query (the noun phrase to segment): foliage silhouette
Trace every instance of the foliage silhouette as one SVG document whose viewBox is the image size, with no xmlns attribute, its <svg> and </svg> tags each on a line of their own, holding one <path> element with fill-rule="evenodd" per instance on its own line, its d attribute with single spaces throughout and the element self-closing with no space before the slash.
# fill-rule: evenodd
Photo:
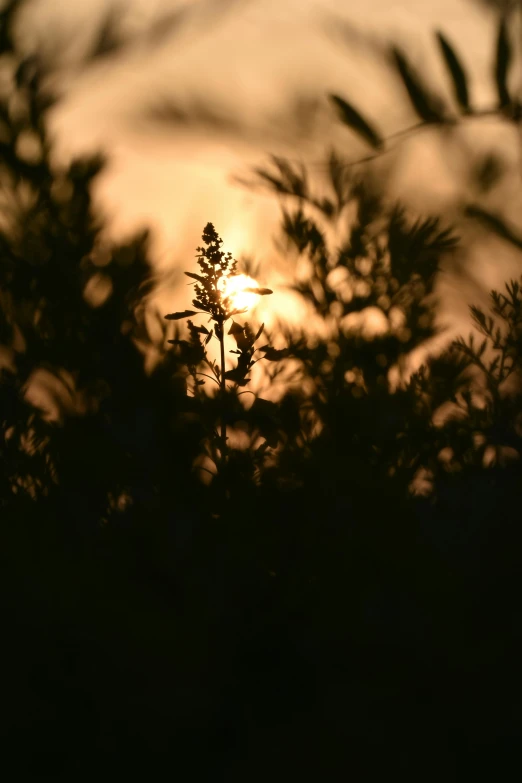
<svg viewBox="0 0 522 783">
<path fill-rule="evenodd" d="M 340 480 L 340 476 L 358 475 L 353 485 L 360 488 L 378 480 L 385 484 L 399 481 L 399 475 L 406 490 L 420 464 L 430 424 L 410 384 L 391 394 L 389 376 L 390 371 L 405 375 L 407 355 L 435 335 L 434 286 L 440 258 L 456 246 L 457 239 L 435 219 L 411 220 L 402 206 L 386 206 L 373 186 L 352 176 L 332 158 L 331 194 L 318 200 L 299 171 L 275 161 L 277 172 L 259 172 L 263 181 L 268 181 L 278 193 L 293 194 L 299 205 L 283 213 L 283 233 L 298 255 L 309 261 L 310 277 L 292 287 L 328 325 L 328 338 L 312 342 L 305 332 L 289 335 L 286 351 L 269 351 L 265 357 L 276 362 L 298 362 L 295 386 L 286 402 L 298 406 L 294 416 L 304 421 L 291 448 L 300 453 L 300 443 L 313 455 L 309 474 L 328 475 L 330 481 Z M 336 246 L 329 238 L 340 234 L 335 229 L 344 225 L 343 242 Z M 372 317 L 378 321 L 373 336 L 364 322 Z M 350 203 L 356 218 L 347 224 Z M 351 480 L 345 479 L 348 495 L 353 492 Z M 321 434 L 315 439 L 310 434 L 319 428 Z"/>
<path fill-rule="evenodd" d="M 473 320 L 487 342 L 456 341 L 441 356 L 429 358 L 413 376 L 407 372 L 407 355 L 435 334 L 433 288 L 440 258 L 454 248 L 456 239 L 432 219 L 412 220 L 403 209 L 386 206 L 367 180 L 359 181 L 333 156 L 330 161 L 331 194 L 316 196 L 303 169 L 275 158 L 271 169 L 257 171 L 261 181 L 284 199 L 282 230 L 297 253 L 309 261 L 310 278 L 294 287 L 329 328 L 326 339 L 287 332 L 287 349 L 267 355 L 277 363 L 297 359 L 300 369 L 281 405 L 282 432 L 277 467 L 266 471 L 264 479 L 288 494 L 299 511 L 300 524 L 292 554 L 272 567 L 280 575 L 291 561 L 293 595 L 322 638 L 332 638 L 327 660 L 340 643 L 346 655 L 369 631 L 367 613 L 360 627 L 347 607 L 357 605 L 348 597 L 381 573 L 384 593 L 393 585 L 393 602 L 401 602 L 396 593 L 397 575 L 388 570 L 393 560 L 407 571 L 410 554 L 418 569 L 426 568 L 454 604 L 434 602 L 445 617 L 440 638 L 455 651 L 464 640 L 455 627 L 460 612 L 470 615 L 469 632 L 480 648 L 497 634 L 509 650 L 516 647 L 511 629 L 516 611 L 515 586 L 520 538 L 520 398 L 518 377 L 520 290 L 511 282 L 503 295 L 493 293 L 491 317 L 472 307 Z M 370 314 L 372 307 L 380 309 L 381 334 L 365 334 L 363 318 L 347 320 L 347 316 Z M 428 585 L 414 572 L 414 593 L 430 604 Z M 475 743 L 488 741 L 472 718 L 467 728 Z M 481 669 L 487 679 L 502 665 L 491 656 Z M 457 581 L 443 588 L 441 562 Z M 429 649 L 438 645 L 427 631 L 419 631 Z M 388 373 L 396 366 L 399 384 L 392 390 Z M 330 682 L 335 691 L 346 676 L 345 670 Z M 346 222 L 355 214 L 346 231 L 332 230 Z M 490 319 L 505 321 L 499 333 Z M 511 710 L 509 697 L 499 710 Z M 394 327 L 392 313 L 402 312 Z M 407 624 L 420 622 L 410 613 Z M 369 567 L 374 577 L 362 576 Z M 427 551 L 419 541 L 429 541 Z"/>
<path fill-rule="evenodd" d="M 0 236 L 1 341 L 6 354 L 2 374 L 2 394 L 5 399 L 3 426 L 3 449 L 14 458 L 3 461 L 3 486 L 48 496 L 100 518 L 113 512 L 118 502 L 138 502 L 138 495 L 153 501 L 160 475 L 165 475 L 164 454 L 169 452 L 165 421 L 170 420 L 175 430 L 180 426 L 170 412 L 170 396 L 165 386 L 176 369 L 173 355 L 166 353 L 162 343 L 155 347 L 145 326 L 146 299 L 153 286 L 152 271 L 147 255 L 147 232 L 140 234 L 125 245 L 111 247 L 104 239 L 102 222 L 93 207 L 89 189 L 104 167 L 102 157 L 74 161 L 64 169 L 51 162 L 51 149 L 46 130 L 46 113 L 53 100 L 42 89 L 36 63 L 15 60 L 11 75 L 12 94 L 5 97 L 0 110 L 3 121 L 3 140 L 1 149 L 3 218 Z M 144 353 L 157 349 L 161 359 L 148 379 L 143 371 Z M 198 448 L 182 440 L 182 448 L 195 456 Z M 2 503 L 12 502 L 13 494 L 2 492 Z M 185 399 L 180 385 L 173 398 Z M 37 400 L 33 389 L 42 386 Z"/>
<path fill-rule="evenodd" d="M 510 76 L 514 66 L 514 53 L 511 39 L 513 27 L 510 23 L 516 8 L 506 6 L 499 15 L 495 56 L 492 72 L 498 98 L 496 105 L 485 109 L 476 109 L 471 105 L 468 76 L 453 45 L 441 31 L 436 32 L 438 46 L 448 72 L 458 111 L 454 110 L 440 94 L 434 92 L 404 53 L 396 47 L 392 47 L 389 53 L 389 60 L 393 69 L 398 75 L 409 97 L 411 105 L 419 119 L 415 124 L 390 135 L 378 134 L 356 108 L 349 104 L 340 95 L 329 95 L 330 99 L 336 107 L 341 120 L 375 151 L 361 160 L 348 161 L 344 165 L 351 166 L 372 161 L 393 148 L 390 143 L 407 138 L 425 128 L 433 126 L 443 127 L 446 133 L 457 133 L 464 121 L 488 117 L 498 117 L 518 125 L 522 112 L 522 106 L 518 96 L 509 88 Z M 479 188 L 487 190 L 503 174 L 503 167 L 498 165 L 490 166 L 491 156 L 486 156 L 482 162 L 482 168 L 487 174 L 478 177 Z"/>
</svg>

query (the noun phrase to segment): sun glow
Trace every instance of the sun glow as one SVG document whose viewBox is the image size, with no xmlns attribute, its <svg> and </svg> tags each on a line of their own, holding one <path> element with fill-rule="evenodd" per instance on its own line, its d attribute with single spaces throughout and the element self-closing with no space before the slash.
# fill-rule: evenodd
<svg viewBox="0 0 522 783">
<path fill-rule="evenodd" d="M 258 304 L 260 297 L 256 294 L 244 289 L 254 288 L 258 288 L 258 283 L 252 278 L 244 274 L 228 277 L 223 277 L 217 285 L 225 297 L 230 297 L 233 304 L 238 310 L 246 309 L 251 309 Z"/>
</svg>

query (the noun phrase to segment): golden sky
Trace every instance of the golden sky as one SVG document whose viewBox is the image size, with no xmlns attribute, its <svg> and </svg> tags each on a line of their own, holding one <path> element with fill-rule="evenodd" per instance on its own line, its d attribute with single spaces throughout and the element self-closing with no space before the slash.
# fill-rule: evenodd
<svg viewBox="0 0 522 783">
<path fill-rule="evenodd" d="M 245 173 L 251 165 L 264 163 L 273 151 L 316 165 L 327 146 L 332 145 L 354 160 L 368 152 L 363 143 L 338 122 L 325 96 L 329 91 L 344 95 L 371 119 L 386 136 L 412 124 L 414 118 L 402 88 L 383 58 L 388 42 L 399 43 L 418 66 L 446 95 L 450 92 L 433 33 L 440 28 L 455 45 L 471 78 L 472 103 L 485 108 L 495 100 L 491 71 L 495 34 L 493 12 L 470 0 L 402 0 L 398 4 L 382 0 L 228 0 L 128 0 L 119 4 L 110 0 L 35 0 L 27 12 L 21 31 L 29 47 L 45 51 L 55 67 L 54 84 L 63 97 L 51 120 L 60 155 L 67 156 L 103 148 L 112 162 L 100 181 L 97 195 L 107 212 L 114 234 L 124 234 L 143 224 L 154 228 L 154 253 L 160 268 L 178 270 L 190 267 L 203 225 L 212 221 L 233 253 L 253 253 L 264 262 L 266 275 L 275 267 L 272 239 L 279 213 L 275 200 L 237 186 L 231 175 Z M 499 148 L 506 165 L 505 175 L 486 200 L 488 208 L 497 209 L 516 225 L 522 213 L 517 134 L 493 121 L 468 126 L 451 145 L 437 133 L 425 133 L 402 145 L 398 154 L 391 157 L 386 173 L 389 190 L 421 210 L 438 211 L 454 218 L 455 205 L 466 195 L 470 168 L 477 155 Z M 503 277 L 519 268 L 520 254 L 473 227 L 463 227 L 470 244 L 470 278 L 478 285 L 501 285 Z M 130 47 L 85 65 L 84 58 L 110 8 L 120 9 L 113 18 L 119 35 L 135 41 Z M 465 312 L 461 279 L 450 270 L 441 282 L 446 310 Z M 152 112 L 166 109 L 185 116 L 184 124 L 151 120 Z"/>
</svg>

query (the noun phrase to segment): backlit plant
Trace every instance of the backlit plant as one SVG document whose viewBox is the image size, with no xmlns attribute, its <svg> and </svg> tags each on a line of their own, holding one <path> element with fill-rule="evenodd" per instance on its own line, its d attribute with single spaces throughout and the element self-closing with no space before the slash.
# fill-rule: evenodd
<svg viewBox="0 0 522 783">
<path fill-rule="evenodd" d="M 188 321 L 189 339 L 174 339 L 168 341 L 180 347 L 182 359 L 188 368 L 196 389 L 205 383 L 204 378 L 212 380 L 219 386 L 222 403 L 220 432 L 218 438 L 221 462 L 225 461 L 227 449 L 227 432 L 224 405 L 228 382 L 232 382 L 236 388 L 245 386 L 250 380 L 249 373 L 254 364 L 262 357 L 254 358 L 255 352 L 264 348 L 255 348 L 255 344 L 265 328 L 263 324 L 254 332 L 248 323 L 240 324 L 233 320 L 228 332 L 235 340 L 236 348 L 229 352 L 237 356 L 237 365 L 227 371 L 225 357 L 225 324 L 235 316 L 247 313 L 248 307 L 239 306 L 245 295 L 262 296 L 273 293 L 270 289 L 258 287 L 246 277 L 237 275 L 237 263 L 230 253 L 222 250 L 222 241 L 211 222 L 205 226 L 202 238 L 205 246 L 197 248 L 200 273 L 184 272 L 188 277 L 195 281 L 193 305 L 196 310 L 186 310 L 165 315 L 166 320 L 178 320 L 198 315 L 208 315 L 211 328 Z M 217 339 L 220 349 L 219 362 L 211 359 L 207 353 L 207 346 L 213 338 Z M 210 370 L 211 375 L 198 370 L 204 364 Z"/>
</svg>

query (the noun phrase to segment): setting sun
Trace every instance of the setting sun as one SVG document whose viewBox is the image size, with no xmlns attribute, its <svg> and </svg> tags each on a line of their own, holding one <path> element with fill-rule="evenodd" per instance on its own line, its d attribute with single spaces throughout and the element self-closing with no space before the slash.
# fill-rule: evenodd
<svg viewBox="0 0 522 783">
<path fill-rule="evenodd" d="M 258 283 L 252 278 L 244 274 L 228 277 L 221 278 L 219 286 L 225 297 L 230 297 L 234 305 L 238 309 L 250 309 L 257 305 L 259 300 L 259 296 L 248 289 L 258 288 Z"/>
</svg>

